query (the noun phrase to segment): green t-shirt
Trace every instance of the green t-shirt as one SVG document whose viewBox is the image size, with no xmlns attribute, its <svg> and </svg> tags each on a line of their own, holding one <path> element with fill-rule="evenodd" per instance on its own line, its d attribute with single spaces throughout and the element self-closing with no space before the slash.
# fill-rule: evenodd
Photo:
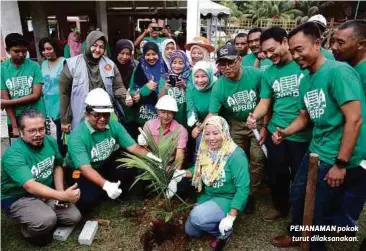
<svg viewBox="0 0 366 251">
<path fill-rule="evenodd" d="M 261 78 L 261 72 L 259 69 L 252 67 L 243 67 L 242 75 L 240 79 L 236 81 L 232 81 L 228 79 L 224 76 L 220 77 L 214 86 L 212 92 L 209 110 L 210 113 L 218 113 L 223 106 L 222 114 L 227 120 L 233 119 L 237 120 L 246 121 L 249 113 L 253 111 L 258 101 L 260 88 Z"/>
<path fill-rule="evenodd" d="M 365 99 L 359 77 L 355 70 L 347 64 L 333 60 L 327 60 L 315 73 L 306 75 L 301 81 L 300 90 L 300 96 L 301 100 L 300 105 L 301 110 L 307 110 L 314 125 L 312 140 L 310 144 L 310 152 L 319 154 L 319 159 L 333 166 L 339 152 L 345 123 L 345 118 L 340 108 L 341 106 L 350 101 L 361 101 L 362 117 L 366 119 L 366 108 Z M 350 160 L 350 168 L 358 166 L 362 160 L 366 159 L 366 125 L 364 122 L 361 127 L 355 147 Z"/>
<path fill-rule="evenodd" d="M 299 115 L 299 109 L 298 105 L 299 101 L 299 87 L 301 79 L 308 73 L 300 69 L 299 65 L 292 60 L 285 65 L 277 66 L 279 65 L 271 65 L 263 74 L 261 85 L 260 97 L 265 99 L 272 98 L 273 102 L 273 112 L 271 120 L 268 125 L 268 129 L 271 133 L 275 132 L 277 127 L 282 128 L 288 127 Z M 290 136 L 286 139 L 293 141 L 302 142 L 309 142 L 311 139 L 311 130 L 310 128 Z"/>
<path fill-rule="evenodd" d="M 250 66 L 254 67 L 255 60 L 257 59 L 255 55 L 252 53 L 247 55 L 242 58 L 242 67 Z M 261 68 L 261 71 L 265 71 L 267 68 L 273 64 L 271 60 L 267 58 L 266 58 L 262 60 L 261 61 L 259 65 L 260 70 Z"/>
<path fill-rule="evenodd" d="M 335 60 L 335 59 L 332 53 L 326 49 L 322 47 L 321 48 L 320 50 L 324 57 L 327 59 Z"/>
<path fill-rule="evenodd" d="M 196 89 L 192 83 L 191 85 L 187 86 L 187 97 L 186 95 L 187 103 L 187 118 L 189 118 L 193 113 L 195 117 L 195 118 L 202 122 L 203 122 L 209 112 L 210 101 L 211 99 L 212 88 L 210 88 L 206 90 L 200 90 Z"/>
<path fill-rule="evenodd" d="M 141 49 L 143 47 L 144 43 L 148 42 L 152 42 L 156 43 L 159 47 L 160 51 L 162 50 L 161 45 L 162 47 L 162 43 L 168 38 L 162 37 L 153 38 L 151 37 L 145 37 L 141 43 L 140 46 Z"/>
<path fill-rule="evenodd" d="M 365 60 L 361 62 L 354 67 L 354 68 L 358 73 L 360 76 L 361 81 L 363 88 L 363 90 L 366 98 L 366 60 Z"/>
<path fill-rule="evenodd" d="M 13 197 L 21 197 L 29 193 L 22 187 L 26 182 L 32 179 L 49 187 L 52 187 L 54 168 L 62 165 L 63 158 L 59 152 L 55 139 L 50 136 L 46 135 L 44 139 L 44 147 L 36 148 L 26 143 L 20 138 L 15 141 L 5 152 L 2 159 L 1 180 L 1 199 L 5 199 Z"/>
<path fill-rule="evenodd" d="M 223 179 L 216 182 L 211 186 L 207 186 L 203 183 L 203 189 L 201 194 L 198 199 L 198 203 L 201 204 L 207 201 L 212 200 L 224 211 L 225 215 L 233 208 L 238 210 L 242 212 L 246 204 L 249 191 L 249 187 L 250 181 L 248 167 L 248 160 L 244 152 L 240 147 L 236 147 L 233 153 L 228 157 L 224 170 L 225 174 L 223 175 Z M 194 173 L 194 167 L 189 169 L 191 173 Z"/>
<path fill-rule="evenodd" d="M 86 119 L 75 129 L 71 133 L 68 140 L 68 152 L 66 158 L 66 162 L 67 166 L 73 169 L 79 169 L 83 165 L 90 165 L 95 169 L 99 169 L 107 159 L 111 156 L 113 152 L 118 150 L 120 146 L 124 148 L 128 148 L 136 143 L 119 122 L 112 120 L 110 120 L 107 130 L 101 131 L 95 131 Z"/>
<path fill-rule="evenodd" d="M 25 59 L 24 63 L 18 67 L 14 66 L 11 62 L 11 60 L 7 60 L 1 64 L 1 90 L 8 91 L 12 99 L 17 99 L 26 96 L 31 95 L 33 86 L 37 84 L 43 84 L 44 82 L 41 70 L 39 65 L 35 62 L 29 59 Z M 35 102 L 30 104 L 20 105 L 14 106 L 15 116 L 17 116 L 25 110 L 28 109 L 33 109 L 37 110 L 46 116 L 46 112 L 43 97 L 39 97 L 41 98 Z M 10 123 L 9 119 L 7 123 Z"/>
</svg>

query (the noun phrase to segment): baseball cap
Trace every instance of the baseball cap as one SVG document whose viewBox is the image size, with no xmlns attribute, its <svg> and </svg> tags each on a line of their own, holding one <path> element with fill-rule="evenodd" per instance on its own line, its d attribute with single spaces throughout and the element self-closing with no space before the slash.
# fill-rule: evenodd
<svg viewBox="0 0 366 251">
<path fill-rule="evenodd" d="M 21 45 L 28 46 L 28 42 L 25 40 L 24 36 L 18 33 L 11 33 L 7 35 L 5 39 L 5 44 L 7 49 L 10 49 L 11 47 Z"/>
<path fill-rule="evenodd" d="M 220 47 L 217 51 L 217 58 L 216 63 L 223 59 L 231 60 L 235 60 L 238 56 L 237 50 L 236 50 L 235 46 L 230 44 L 226 44 L 225 46 Z"/>
<path fill-rule="evenodd" d="M 325 28 L 327 26 L 327 22 L 324 16 L 320 14 L 316 14 L 318 15 L 315 15 L 309 18 L 308 22 L 315 22 Z"/>
</svg>

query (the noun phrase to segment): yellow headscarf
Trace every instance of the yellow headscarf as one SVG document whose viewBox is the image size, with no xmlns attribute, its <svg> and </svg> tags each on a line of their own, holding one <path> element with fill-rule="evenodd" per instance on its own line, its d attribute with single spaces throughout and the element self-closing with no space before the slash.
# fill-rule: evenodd
<svg viewBox="0 0 366 251">
<path fill-rule="evenodd" d="M 222 144 L 220 148 L 216 151 L 211 151 L 203 138 L 201 142 L 198 153 L 193 176 L 192 183 L 198 190 L 200 193 L 202 189 L 202 182 L 208 186 L 212 186 L 214 182 L 220 180 L 223 174 L 225 165 L 229 156 L 233 153 L 237 146 L 231 138 L 230 133 L 229 126 L 225 119 L 219 116 L 212 116 L 205 122 L 204 129 L 202 134 L 204 138 L 206 125 L 213 125 L 220 131 L 222 139 Z"/>
</svg>

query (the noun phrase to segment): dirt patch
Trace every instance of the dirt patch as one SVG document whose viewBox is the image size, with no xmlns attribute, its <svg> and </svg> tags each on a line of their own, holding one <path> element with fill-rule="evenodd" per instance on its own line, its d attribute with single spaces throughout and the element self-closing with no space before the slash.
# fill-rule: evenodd
<svg viewBox="0 0 366 251">
<path fill-rule="evenodd" d="M 183 250 L 188 250 L 189 237 L 185 234 L 184 225 L 191 208 L 187 208 L 172 216 L 170 220 L 166 223 L 164 216 L 160 216 L 156 212 L 165 210 L 164 200 L 159 198 L 155 198 L 150 200 L 145 200 L 143 208 L 124 208 L 122 211 L 122 217 L 130 217 L 134 218 L 139 226 L 137 235 L 140 237 L 140 241 L 145 251 L 160 251 Z M 182 206 L 182 202 L 177 199 L 172 199 L 171 201 L 173 209 L 177 209 Z"/>
</svg>

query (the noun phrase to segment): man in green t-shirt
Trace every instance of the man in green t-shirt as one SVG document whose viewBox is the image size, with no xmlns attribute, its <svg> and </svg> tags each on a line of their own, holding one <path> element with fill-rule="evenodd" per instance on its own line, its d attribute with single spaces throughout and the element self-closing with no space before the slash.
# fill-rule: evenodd
<svg viewBox="0 0 366 251">
<path fill-rule="evenodd" d="M 19 137 L 18 127 L 16 123 L 16 117 L 23 111 L 30 108 L 40 111 L 45 117 L 45 107 L 42 95 L 43 78 L 40 67 L 37 63 L 26 58 L 28 44 L 22 35 L 15 33 L 10 33 L 5 39 L 6 49 L 11 58 L 2 63 L 1 64 L 1 109 L 5 109 L 7 113 L 9 133 L 10 137 Z"/>
<path fill-rule="evenodd" d="M 261 118 L 268 113 L 272 113 L 272 117 L 267 127 L 268 131 L 272 134 L 276 132 L 276 128 L 286 128 L 298 115 L 299 90 L 300 82 L 306 73 L 294 61 L 288 47 L 288 42 L 287 33 L 283 28 L 277 27 L 271 27 L 263 32 L 260 39 L 263 53 L 272 60 L 273 64 L 263 73 L 261 85 L 260 101 L 253 113 L 248 116 L 248 124 L 251 128 L 255 128 L 256 120 Z M 290 182 L 296 177 L 297 170 L 308 148 L 311 137 L 311 132 L 309 128 L 288 137 L 281 144 L 275 145 L 269 137 L 265 143 L 268 150 L 268 159 L 266 171 L 267 181 L 271 189 L 272 200 L 275 209 L 267 212 L 261 218 L 266 221 L 272 221 L 284 216 L 287 216 L 289 211 Z"/>
<path fill-rule="evenodd" d="M 251 188 L 246 210 L 247 213 L 252 213 L 254 210 L 254 195 L 262 181 L 265 156 L 252 130 L 247 126 L 246 121 L 249 113 L 253 111 L 258 102 L 261 77 L 261 71 L 253 67 L 241 67 L 241 59 L 233 45 L 226 45 L 217 50 L 217 61 L 219 69 L 223 74 L 215 84 L 212 91 L 209 109 L 209 116 L 216 115 L 220 112 L 227 120 L 231 127 L 231 135 L 235 143 L 239 145 L 250 157 Z M 258 126 L 263 138 L 266 130 L 262 124 Z"/>
<path fill-rule="evenodd" d="M 134 154 L 147 157 L 156 161 L 161 162 L 161 160 L 137 144 L 118 121 L 109 119 L 113 110 L 113 106 L 107 92 L 100 88 L 97 88 L 89 92 L 85 100 L 86 107 L 85 118 L 71 133 L 68 140 L 68 151 L 66 159 L 66 165 L 70 168 L 80 170 L 81 174 L 78 184 L 81 191 L 81 197 L 77 205 L 81 212 L 85 213 L 91 209 L 99 200 L 105 191 L 110 198 L 114 200 L 120 196 L 123 190 L 128 191 L 137 174 L 135 169 L 122 167 L 118 168 L 119 164 L 115 160 L 121 156 L 119 150 L 121 147 Z"/>
<path fill-rule="evenodd" d="M 306 69 L 310 72 L 302 79 L 299 92 L 300 99 L 299 106 L 300 112 L 298 117 L 287 127 L 283 129 L 277 128 L 272 137 L 275 143 L 279 143 L 285 138 L 305 128 L 311 121 L 314 125 L 312 138 L 309 148 L 310 152 L 319 156 L 319 166 L 317 176 L 313 223 L 313 227 L 323 227 L 329 225 L 354 227 L 358 219 L 360 211 L 365 202 L 366 180 L 366 166 L 364 162 L 366 155 L 366 124 L 361 122 L 366 118 L 366 105 L 359 76 L 356 71 L 347 64 L 333 60 L 327 60 L 320 51 L 321 45 L 321 35 L 317 26 L 313 22 L 308 22 L 293 29 L 289 34 L 289 47 L 294 59 L 302 69 Z M 302 225 L 309 160 L 309 154 L 307 154 L 302 161 L 291 189 L 292 222 L 290 228 L 290 235 L 281 235 L 272 239 L 272 244 L 281 247 L 287 247 L 297 244 L 292 237 L 297 236 L 301 233 L 296 230 L 296 226 Z M 310 241 L 310 250 L 325 250 L 325 241 Z M 312 231 L 312 235 L 324 236 L 325 232 L 319 231 Z"/>
<path fill-rule="evenodd" d="M 12 144 L 5 152 L 2 158 L 1 181 L 1 207 L 10 217 L 21 223 L 21 232 L 26 240 L 36 245 L 44 245 L 50 242 L 52 238 L 53 231 L 57 223 L 64 225 L 73 225 L 79 222 L 81 218 L 81 214 L 73 203 L 77 202 L 80 196 L 80 191 L 76 184 L 64 190 L 64 178 L 62 164 L 63 159 L 58 150 L 57 142 L 51 136 L 45 135 L 45 120 L 43 116 L 39 111 L 33 110 L 25 110 L 20 115 L 18 121 L 21 137 Z"/>
<path fill-rule="evenodd" d="M 164 40 L 166 40 L 166 38 L 164 37 L 159 37 L 162 28 L 158 26 L 158 23 L 152 22 L 151 22 L 148 27 L 148 28 L 144 30 L 134 43 L 135 47 L 140 47 L 142 50 L 144 43 L 148 42 L 152 42 L 156 43 L 159 47 L 160 51 L 161 49 L 161 45 Z M 146 36 L 149 35 L 148 37 Z"/>
<path fill-rule="evenodd" d="M 260 41 L 260 37 L 263 31 L 261 28 L 254 28 L 249 31 L 247 40 L 248 42 L 248 46 L 251 51 L 251 53 L 243 57 L 242 58 L 242 66 L 251 66 L 256 67 L 261 69 L 261 71 L 265 71 L 272 63 L 261 51 Z"/>
<path fill-rule="evenodd" d="M 339 26 L 337 31 L 334 36 L 334 42 L 332 48 L 333 53 L 336 59 L 340 61 L 345 61 L 348 63 L 359 73 L 363 87 L 365 96 L 366 98 L 366 47 L 365 43 L 366 39 L 366 20 L 351 20 L 344 23 Z"/>
</svg>

